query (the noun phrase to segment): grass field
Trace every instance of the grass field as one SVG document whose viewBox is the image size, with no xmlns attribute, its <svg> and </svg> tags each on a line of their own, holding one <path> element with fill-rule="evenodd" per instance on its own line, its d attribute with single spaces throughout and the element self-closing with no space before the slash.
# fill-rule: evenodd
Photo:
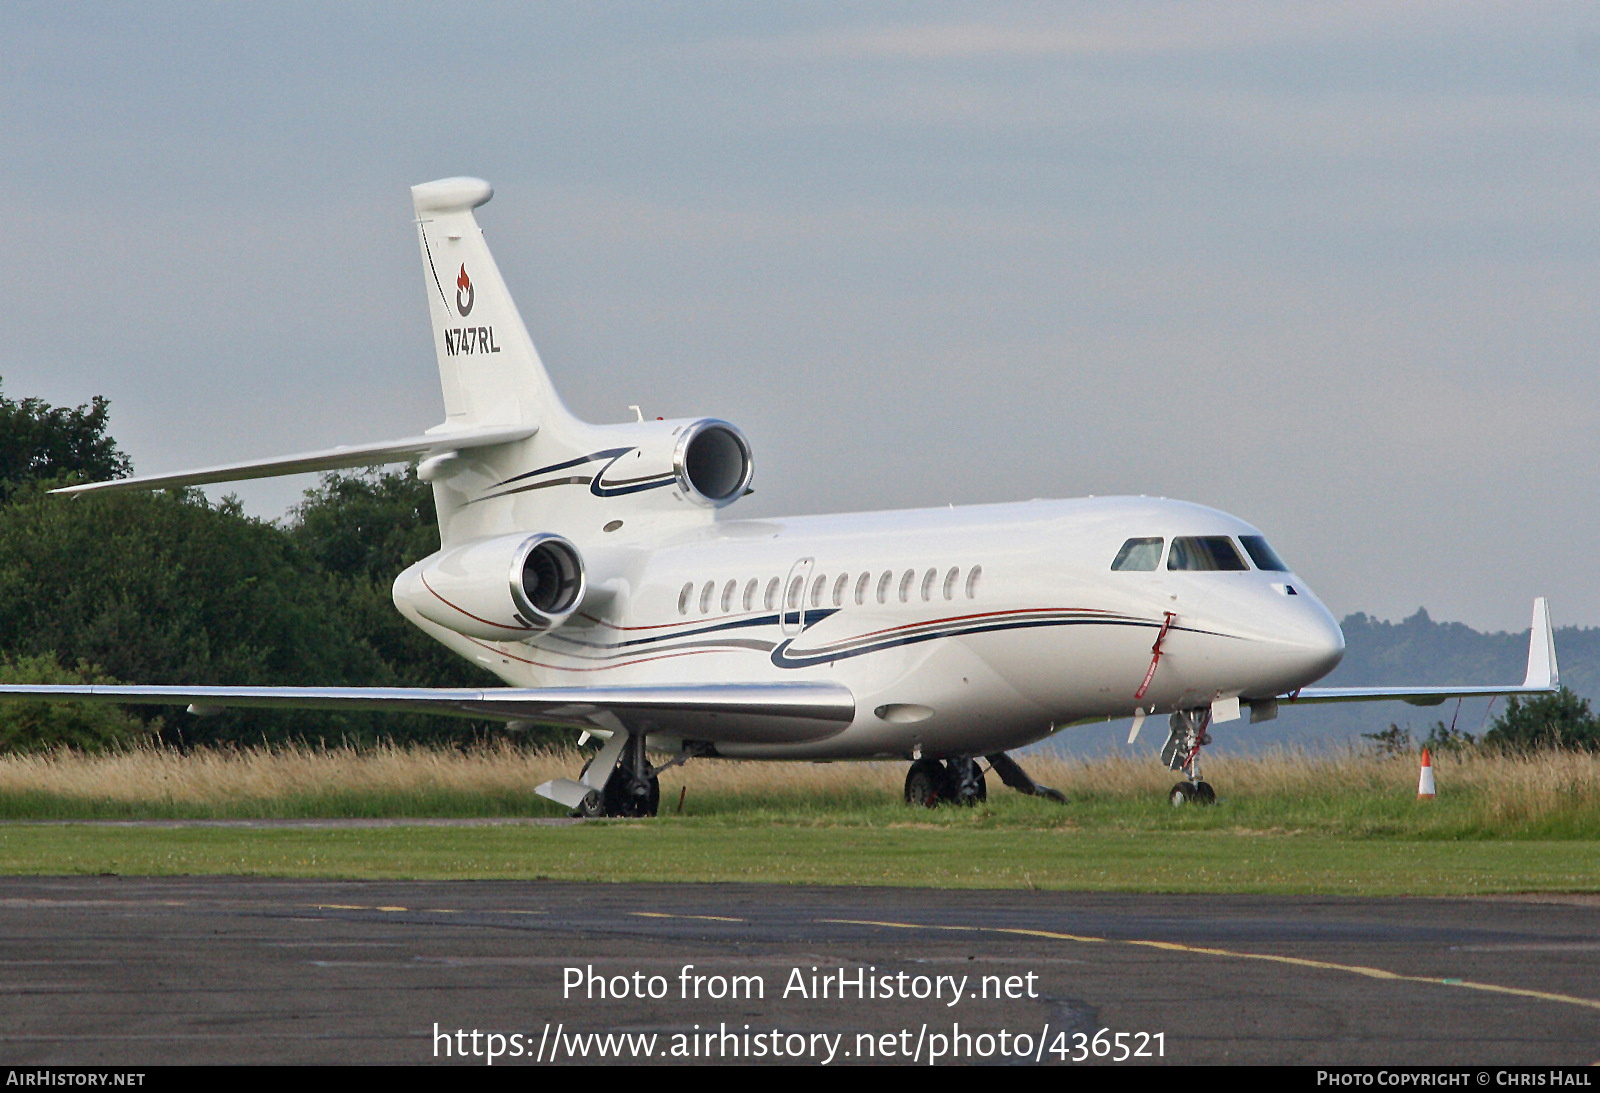
<svg viewBox="0 0 1600 1093">
<path fill-rule="evenodd" d="M 1521 891 L 1600 891 L 1600 757 L 1589 755 L 1445 755 L 1436 762 L 1440 795 L 1430 803 L 1415 800 L 1416 762 L 1352 754 L 1317 758 L 1294 754 L 1214 759 L 1206 771 L 1221 793 L 1216 807 L 1173 810 L 1164 800 L 1174 776 L 1147 760 L 1030 760 L 1030 773 L 1073 798 L 1067 807 L 1014 794 L 991 775 L 991 801 L 974 809 L 912 810 L 897 802 L 905 764 L 774 764 L 695 762 L 664 775 L 660 818 L 553 826 L 325 828 L 124 827 L 71 824 L 74 819 L 262 819 L 558 816 L 560 810 L 532 794 L 533 784 L 577 769 L 577 754 L 500 748 L 466 751 L 289 748 L 183 753 L 146 749 L 94 756 L 66 752 L 0 758 L 0 819 L 0 873 L 188 873 L 376 877 L 544 877 L 587 880 L 711 880 L 1124 890 L 1454 894 Z"/>
</svg>

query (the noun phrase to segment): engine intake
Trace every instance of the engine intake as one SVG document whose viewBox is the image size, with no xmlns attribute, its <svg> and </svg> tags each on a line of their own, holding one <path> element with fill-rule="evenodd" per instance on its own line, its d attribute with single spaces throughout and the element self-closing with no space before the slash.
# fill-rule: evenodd
<svg viewBox="0 0 1600 1093">
<path fill-rule="evenodd" d="M 750 444 L 740 431 L 729 423 L 715 419 L 702 419 L 685 428 L 679 437 L 673 456 L 673 469 L 683 493 L 704 504 L 721 507 L 743 496 L 750 484 L 754 472 Z"/>
<path fill-rule="evenodd" d="M 584 569 L 576 548 L 564 538 L 550 534 L 532 536 L 519 547 L 512 565 L 510 589 L 523 617 L 545 629 L 551 629 L 567 619 L 581 602 L 585 581 Z"/>
<path fill-rule="evenodd" d="M 529 535 L 524 533 L 474 540 L 428 558 L 404 572 L 394 586 L 395 601 L 404 601 L 425 618 L 460 634 L 495 640 L 521 640 L 561 626 L 576 611 L 585 593 L 585 570 L 576 546 L 562 536 L 546 533 Z"/>
</svg>

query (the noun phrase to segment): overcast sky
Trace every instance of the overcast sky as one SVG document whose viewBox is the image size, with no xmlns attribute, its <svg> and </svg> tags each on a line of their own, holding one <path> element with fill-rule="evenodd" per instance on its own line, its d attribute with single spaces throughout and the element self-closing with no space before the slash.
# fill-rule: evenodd
<svg viewBox="0 0 1600 1093">
<path fill-rule="evenodd" d="M 0 218 L 6 237 L 3 391 L 76 405 L 99 393 L 113 400 L 112 432 L 144 473 L 417 433 L 443 416 L 407 187 L 448 174 L 481 175 L 498 193 L 478 216 L 554 379 L 571 407 L 590 420 L 709 414 L 736 421 L 755 443 L 758 493 L 732 511 L 755 515 L 1121 493 L 1170 495 L 1220 507 L 1257 524 L 1333 610 L 1399 618 L 1418 608 L 1481 628 L 1525 629 L 1532 596 L 1550 594 L 1557 624 L 1600 625 L 1600 367 L 1600 8 L 1587 3 L 1274 3 L 1220 4 L 504 4 L 10 5 L 0 46 Z M 277 517 L 308 482 L 238 486 L 251 511 Z"/>
</svg>

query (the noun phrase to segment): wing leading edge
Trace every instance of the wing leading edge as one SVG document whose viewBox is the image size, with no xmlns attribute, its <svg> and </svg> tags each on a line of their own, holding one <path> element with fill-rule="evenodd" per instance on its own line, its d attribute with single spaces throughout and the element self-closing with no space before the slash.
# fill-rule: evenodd
<svg viewBox="0 0 1600 1093">
<path fill-rule="evenodd" d="M 708 684 L 521 689 L 310 687 L 219 687 L 91 685 L 0 685 L 0 700 L 98 701 L 134 705 L 187 705 L 202 713 L 228 708 L 284 708 L 422 713 L 473 719 L 542 721 L 594 727 L 596 715 L 609 713 L 631 728 L 696 740 L 729 743 L 795 743 L 822 740 L 842 732 L 855 717 L 855 696 L 844 686 L 820 682 Z"/>
<path fill-rule="evenodd" d="M 148 475 L 63 487 L 50 492 L 65 494 L 174 488 L 377 465 L 440 455 L 445 453 L 518 441 L 530 437 L 538 430 L 532 426 L 511 426 L 426 434 L 395 440 L 348 446 L 159 475 Z"/>
<path fill-rule="evenodd" d="M 1307 687 L 1285 696 L 1281 700 L 1296 703 L 1397 700 L 1420 706 L 1438 705 L 1451 698 L 1551 694 L 1559 689 L 1559 677 L 1553 635 L 1546 598 L 1540 597 L 1534 601 L 1527 668 L 1524 681 L 1520 685 L 1437 687 Z"/>
</svg>

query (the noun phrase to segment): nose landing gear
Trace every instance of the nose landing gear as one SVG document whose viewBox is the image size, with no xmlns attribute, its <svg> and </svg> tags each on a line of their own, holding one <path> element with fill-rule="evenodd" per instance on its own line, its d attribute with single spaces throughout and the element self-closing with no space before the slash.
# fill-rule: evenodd
<svg viewBox="0 0 1600 1093">
<path fill-rule="evenodd" d="M 1169 720 L 1170 732 L 1169 737 L 1161 752 L 1162 761 L 1171 769 L 1185 775 L 1186 780 L 1174 785 L 1168 795 L 1169 803 L 1176 808 L 1190 804 L 1203 805 L 1215 804 L 1215 792 L 1208 782 L 1201 780 L 1199 757 L 1201 749 L 1212 740 L 1207 730 L 1211 719 L 1210 708 L 1174 712 Z"/>
<path fill-rule="evenodd" d="M 1188 804 L 1208 805 L 1215 803 L 1215 793 L 1209 783 L 1203 781 L 1193 782 L 1184 781 L 1175 785 L 1169 793 L 1169 801 L 1172 806 L 1179 807 Z"/>
</svg>

